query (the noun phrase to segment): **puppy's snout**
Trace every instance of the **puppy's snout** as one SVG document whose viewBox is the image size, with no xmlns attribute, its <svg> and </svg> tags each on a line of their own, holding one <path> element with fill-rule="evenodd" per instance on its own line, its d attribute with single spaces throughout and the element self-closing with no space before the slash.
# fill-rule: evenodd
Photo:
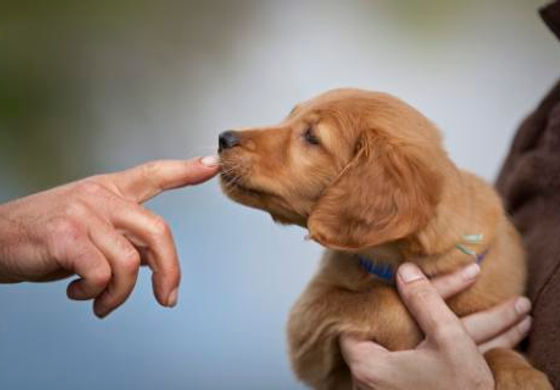
<svg viewBox="0 0 560 390">
<path fill-rule="evenodd" d="M 218 151 L 221 152 L 226 149 L 229 149 L 239 145 L 240 139 L 239 135 L 237 132 L 230 130 L 222 132 L 219 136 L 219 146 Z"/>
</svg>

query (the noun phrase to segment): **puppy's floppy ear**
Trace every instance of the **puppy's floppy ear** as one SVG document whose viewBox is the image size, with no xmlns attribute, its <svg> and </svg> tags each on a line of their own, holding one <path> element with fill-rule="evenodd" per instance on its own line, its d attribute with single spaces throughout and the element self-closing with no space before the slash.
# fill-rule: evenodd
<svg viewBox="0 0 560 390">
<path fill-rule="evenodd" d="M 397 145 L 392 144 L 388 138 L 370 130 L 362 135 L 358 143 L 355 156 L 338 178 L 328 187 L 315 206 L 308 220 L 308 227 L 311 237 L 323 245 L 333 249 L 355 250 L 370 247 L 403 238 L 425 226 L 433 214 L 441 191 L 441 177 L 428 164 L 431 158 L 428 152 L 431 148 L 424 148 L 418 145 L 401 143 Z"/>
</svg>

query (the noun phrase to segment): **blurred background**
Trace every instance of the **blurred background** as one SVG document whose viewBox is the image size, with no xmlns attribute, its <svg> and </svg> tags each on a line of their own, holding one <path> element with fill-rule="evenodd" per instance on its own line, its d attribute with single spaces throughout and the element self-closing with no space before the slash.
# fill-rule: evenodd
<svg viewBox="0 0 560 390">
<path fill-rule="evenodd" d="M 218 132 L 231 127 L 270 124 L 282 119 L 296 102 L 333 87 L 353 86 L 390 92 L 406 100 L 432 119 L 444 131 L 447 149 L 458 164 L 493 181 L 516 127 L 560 74 L 560 46 L 538 17 L 537 10 L 545 1 L 508 0 L 446 1 L 328 1 L 72 1 L 52 0 L 48 2 L 0 2 L 0 203 L 94 173 L 119 170 L 150 159 L 191 157 L 215 152 Z M 65 283 L 0 285 L 0 374 L 3 389 L 301 389 L 288 367 L 283 329 L 289 308 L 314 271 L 321 248 L 303 240 L 304 230 L 274 225 L 268 215 L 231 203 L 221 193 L 215 180 L 203 185 L 164 194 L 148 205 L 171 223 L 182 261 L 183 277 L 178 308 L 170 310 L 158 307 L 151 294 L 149 272 L 143 271 L 136 289 L 126 305 L 102 322 L 92 315 L 90 305 L 66 300 Z"/>
</svg>

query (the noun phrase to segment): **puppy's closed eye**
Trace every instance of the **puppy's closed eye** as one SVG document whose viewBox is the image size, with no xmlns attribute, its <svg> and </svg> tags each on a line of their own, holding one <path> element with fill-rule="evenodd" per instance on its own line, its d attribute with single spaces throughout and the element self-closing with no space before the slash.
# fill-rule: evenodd
<svg viewBox="0 0 560 390">
<path fill-rule="evenodd" d="M 314 126 L 308 125 L 304 131 L 303 136 L 306 142 L 307 143 L 311 145 L 320 145 L 320 140 L 315 131 L 313 127 Z"/>
</svg>

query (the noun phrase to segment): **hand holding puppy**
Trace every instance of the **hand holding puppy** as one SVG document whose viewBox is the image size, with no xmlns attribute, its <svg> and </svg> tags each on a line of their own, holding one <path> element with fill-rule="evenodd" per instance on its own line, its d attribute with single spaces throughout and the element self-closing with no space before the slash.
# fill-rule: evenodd
<svg viewBox="0 0 560 390">
<path fill-rule="evenodd" d="M 392 352 L 371 341 L 358 339 L 350 335 L 341 336 L 340 343 L 343 355 L 352 372 L 355 389 L 361 390 L 374 389 L 448 389 L 452 388 L 485 389 L 494 389 L 494 378 L 482 354 L 495 347 L 512 348 L 525 337 L 530 327 L 531 319 L 528 314 L 531 306 L 529 300 L 523 297 L 511 300 L 489 310 L 467 316 L 460 319 L 449 309 L 443 300 L 457 293 L 473 283 L 479 268 L 474 264 L 460 271 L 433 279 L 431 283 L 415 265 L 409 263 L 401 266 L 398 271 L 397 284 L 401 297 L 426 336 L 425 340 L 413 350 Z"/>
<path fill-rule="evenodd" d="M 163 219 L 140 205 L 165 190 L 203 182 L 214 176 L 218 171 L 217 160 L 213 155 L 205 158 L 186 161 L 154 161 L 120 172 L 91 177 L 0 205 L 0 282 L 45 281 L 61 279 L 75 274 L 79 277 L 68 285 L 67 294 L 69 298 L 79 300 L 94 299 L 93 312 L 100 317 L 104 317 L 124 302 L 133 290 L 141 264 L 147 264 L 152 269 L 154 294 L 161 305 L 171 307 L 177 303 L 177 294 L 180 277 L 180 268 L 173 238 L 169 227 Z"/>
</svg>

